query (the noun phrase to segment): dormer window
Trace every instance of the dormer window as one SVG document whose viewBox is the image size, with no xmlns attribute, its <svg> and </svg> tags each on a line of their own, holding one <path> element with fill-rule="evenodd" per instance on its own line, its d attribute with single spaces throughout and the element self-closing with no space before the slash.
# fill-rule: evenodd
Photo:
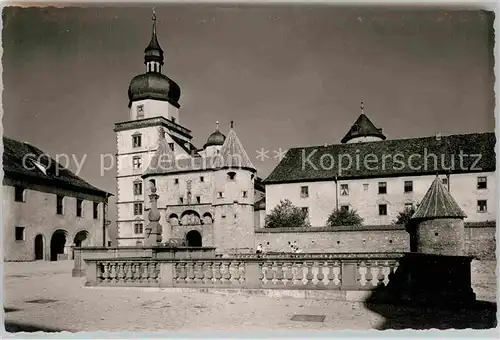
<svg viewBox="0 0 500 340">
<path fill-rule="evenodd" d="M 137 119 L 141 119 L 144 118 L 144 105 L 138 105 L 137 108 Z"/>
<path fill-rule="evenodd" d="M 234 172 L 230 172 L 226 175 L 228 175 L 228 180 L 234 181 L 235 179 L 236 173 Z"/>
<path fill-rule="evenodd" d="M 175 117 L 171 117 L 171 121 L 174 123 L 176 123 L 176 118 Z"/>
<path fill-rule="evenodd" d="M 168 145 L 171 151 L 174 151 L 174 143 L 168 143 Z"/>
</svg>

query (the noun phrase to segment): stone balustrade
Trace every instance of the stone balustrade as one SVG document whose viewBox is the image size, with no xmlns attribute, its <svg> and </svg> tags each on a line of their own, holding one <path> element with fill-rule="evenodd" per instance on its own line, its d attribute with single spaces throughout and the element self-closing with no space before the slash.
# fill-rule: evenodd
<svg viewBox="0 0 500 340">
<path fill-rule="evenodd" d="M 227 258 L 197 259 L 159 259 L 131 258 L 85 259 L 87 267 L 87 277 L 86 286 L 138 286 L 161 287 L 216 288 L 257 289 L 294 289 L 317 290 L 370 290 L 380 286 L 386 286 L 399 265 L 399 260 L 405 255 L 401 253 L 377 254 L 267 254 L 263 255 L 249 254 L 241 254 Z"/>
</svg>

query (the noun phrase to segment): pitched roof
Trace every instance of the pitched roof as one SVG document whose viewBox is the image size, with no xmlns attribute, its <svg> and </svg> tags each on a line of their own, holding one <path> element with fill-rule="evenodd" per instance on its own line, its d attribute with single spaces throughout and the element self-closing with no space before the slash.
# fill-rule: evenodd
<svg viewBox="0 0 500 340">
<path fill-rule="evenodd" d="M 444 186 L 444 185 L 437 175 L 432 184 L 420 203 L 416 211 L 411 218 L 414 219 L 443 218 L 466 218 L 467 216 L 453 198 L 449 192 Z"/>
<path fill-rule="evenodd" d="M 362 113 L 351 127 L 347 134 L 342 138 L 341 143 L 346 143 L 350 140 L 357 137 L 366 137 L 370 136 L 374 137 L 378 137 L 385 141 L 386 137 L 382 133 L 382 129 L 376 128 L 369 118 L 363 113 Z"/>
<path fill-rule="evenodd" d="M 217 161 L 216 166 L 219 168 L 242 168 L 251 170 L 256 171 L 256 169 L 250 160 L 250 159 L 242 145 L 234 130 L 231 129 L 228 134 L 221 148 L 220 153 L 220 157 L 217 157 Z"/>
<path fill-rule="evenodd" d="M 184 151 L 186 151 L 187 154 L 191 154 L 192 151 L 196 151 L 198 150 L 191 142 L 187 142 L 184 140 L 172 134 L 167 134 L 180 146 L 181 146 Z"/>
<path fill-rule="evenodd" d="M 112 195 L 90 184 L 67 169 L 53 159 L 46 153 L 30 144 L 12 139 L 4 136 L 3 139 L 3 168 L 6 178 L 17 179 L 28 182 L 35 181 L 51 186 L 68 188 L 69 190 L 80 191 L 101 196 Z M 38 161 L 43 167 L 39 168 L 36 164 Z"/>
<path fill-rule="evenodd" d="M 360 143 L 337 144 L 326 146 L 303 147 L 290 149 L 286 154 L 285 158 L 281 161 L 263 183 L 267 184 L 312 181 L 343 179 L 370 178 L 414 175 L 426 175 L 439 173 L 463 173 L 485 171 L 494 171 L 496 164 L 495 147 L 496 139 L 494 133 L 477 133 L 436 137 L 428 137 L 380 141 Z M 464 155 L 462 161 L 460 165 L 460 154 Z"/>
</svg>

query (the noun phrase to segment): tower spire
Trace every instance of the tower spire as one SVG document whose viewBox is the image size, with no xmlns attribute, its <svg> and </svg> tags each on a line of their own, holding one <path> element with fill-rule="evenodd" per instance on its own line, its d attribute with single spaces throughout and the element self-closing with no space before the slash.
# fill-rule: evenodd
<svg viewBox="0 0 500 340">
<path fill-rule="evenodd" d="M 219 121 L 216 121 L 216 131 L 219 131 Z"/>
<path fill-rule="evenodd" d="M 151 39 L 149 44 L 145 50 L 145 63 L 147 67 L 147 72 L 154 72 L 161 73 L 161 67 L 164 62 L 163 51 L 158 43 L 156 27 L 156 15 L 155 8 L 153 8 L 152 13 L 152 32 Z"/>
<path fill-rule="evenodd" d="M 361 101 L 360 106 L 361 110 L 361 114 L 364 114 L 364 103 L 365 102 Z"/>
</svg>

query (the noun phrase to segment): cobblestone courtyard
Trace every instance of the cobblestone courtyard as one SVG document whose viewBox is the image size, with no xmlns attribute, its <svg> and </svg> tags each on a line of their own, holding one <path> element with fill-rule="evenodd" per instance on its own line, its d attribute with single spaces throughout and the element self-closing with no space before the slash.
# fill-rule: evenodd
<svg viewBox="0 0 500 340">
<path fill-rule="evenodd" d="M 481 328 L 490 327 L 496 312 L 489 307 L 484 310 L 460 311 L 460 317 L 453 311 L 420 310 L 391 306 L 373 307 L 360 303 L 325 300 L 311 300 L 230 294 L 226 295 L 196 292 L 172 292 L 145 290 L 138 288 L 83 288 L 84 279 L 71 277 L 72 261 L 53 262 L 4 263 L 4 306 L 7 331 L 31 330 L 60 331 L 239 331 L 314 331 L 382 329 L 393 328 L 466 327 Z M 491 262 L 474 266 L 473 274 L 474 286 L 478 299 L 495 301 L 495 263 Z M 291 321 L 295 314 L 325 316 L 323 322 Z"/>
</svg>

